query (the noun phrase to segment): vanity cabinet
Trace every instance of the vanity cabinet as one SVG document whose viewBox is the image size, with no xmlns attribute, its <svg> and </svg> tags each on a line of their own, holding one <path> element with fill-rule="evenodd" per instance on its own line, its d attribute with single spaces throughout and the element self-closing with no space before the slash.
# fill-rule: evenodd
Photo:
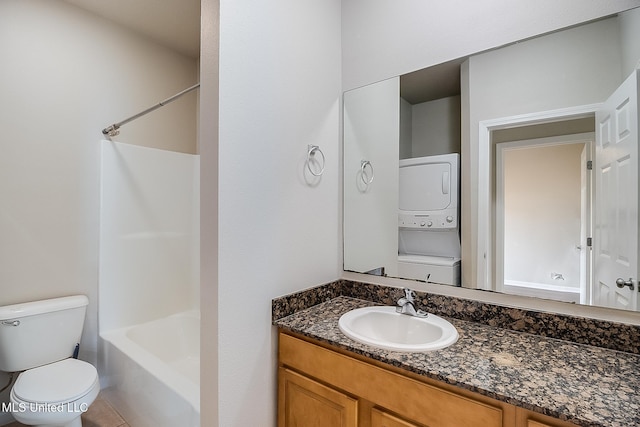
<svg viewBox="0 0 640 427">
<path fill-rule="evenodd" d="M 389 366 L 363 357 L 344 353 L 307 339 L 279 332 L 278 400 L 278 427 L 477 427 L 566 427 L 574 425 L 527 411 L 509 404 Z"/>
<path fill-rule="evenodd" d="M 395 371 L 372 361 L 359 359 L 281 332 L 279 338 L 279 387 L 278 410 L 279 427 L 308 427 L 319 423 L 324 427 L 340 426 L 375 427 L 452 427 L 471 426 L 494 427 L 512 427 L 516 407 L 462 390 L 458 391 L 451 387 Z M 334 424 L 332 420 L 341 420 Z"/>
</svg>

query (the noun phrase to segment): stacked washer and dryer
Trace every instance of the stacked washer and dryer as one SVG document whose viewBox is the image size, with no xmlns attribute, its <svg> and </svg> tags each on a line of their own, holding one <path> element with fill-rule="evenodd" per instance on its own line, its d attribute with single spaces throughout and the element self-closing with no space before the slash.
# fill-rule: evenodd
<svg viewBox="0 0 640 427">
<path fill-rule="evenodd" d="M 456 286 L 460 286 L 460 260 L 461 252 L 459 226 L 459 153 L 400 160 L 399 179 L 399 206 L 398 225 L 399 229 L 398 256 L 398 276 L 404 278 Z"/>
</svg>

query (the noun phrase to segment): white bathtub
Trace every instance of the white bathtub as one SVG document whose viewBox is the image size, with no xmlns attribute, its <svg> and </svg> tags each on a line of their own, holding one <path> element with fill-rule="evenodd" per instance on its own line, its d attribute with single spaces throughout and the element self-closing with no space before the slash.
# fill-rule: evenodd
<svg viewBox="0 0 640 427">
<path fill-rule="evenodd" d="M 199 397 L 200 335 L 200 319 L 199 312 L 194 310 L 177 314 L 150 322 L 100 333 L 101 341 L 103 396 L 107 399 L 132 427 L 199 427 L 200 401 Z"/>
</svg>

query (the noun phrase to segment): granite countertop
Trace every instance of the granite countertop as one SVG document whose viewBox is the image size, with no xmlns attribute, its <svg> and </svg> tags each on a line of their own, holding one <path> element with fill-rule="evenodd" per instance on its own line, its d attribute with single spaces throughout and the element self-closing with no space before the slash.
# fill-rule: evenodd
<svg viewBox="0 0 640 427">
<path fill-rule="evenodd" d="M 345 296 L 338 297 L 274 321 L 276 326 L 385 363 L 409 371 L 527 409 L 572 422 L 580 426 L 619 427 L 640 426 L 640 355 L 633 354 L 539 336 L 451 318 L 447 318 L 459 331 L 459 342 L 445 349 L 424 353 L 404 353 L 378 349 L 350 340 L 339 330 L 338 321 L 341 315 L 353 309 L 378 304 Z"/>
</svg>

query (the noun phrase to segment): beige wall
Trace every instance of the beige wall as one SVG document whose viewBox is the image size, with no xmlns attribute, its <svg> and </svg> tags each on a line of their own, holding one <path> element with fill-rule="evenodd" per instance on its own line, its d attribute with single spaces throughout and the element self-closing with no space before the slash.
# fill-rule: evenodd
<svg viewBox="0 0 640 427">
<path fill-rule="evenodd" d="M 197 78 L 196 60 L 182 56 L 62 1 L 34 0 L 3 0 L 0 4 L 0 127 L 2 134 L 0 141 L 0 305 L 79 293 L 86 294 L 90 300 L 80 356 L 95 361 L 97 340 L 98 240 L 99 190 L 99 150 L 102 128 L 146 108 L 194 83 Z M 138 121 L 124 127 L 118 140 L 189 152 L 196 150 L 196 95 L 192 94 Z"/>
<path fill-rule="evenodd" d="M 218 205 L 219 183 L 219 67 L 220 5 L 219 0 L 201 0 L 201 43 L 200 74 L 201 78 L 199 124 L 200 184 L 200 300 L 201 321 L 200 342 L 201 359 L 207 362 L 200 365 L 200 391 L 201 407 L 200 423 L 202 427 L 219 427 L 219 373 L 220 369 L 218 353 L 220 325 L 218 315 L 219 264 L 218 259 L 219 224 Z"/>
<path fill-rule="evenodd" d="M 581 154 L 585 144 L 565 144 L 504 150 L 505 243 L 504 254 L 504 280 L 578 288 L 580 283 L 580 252 L 576 247 L 580 245 L 581 215 Z M 552 273 L 562 274 L 564 280 L 553 279 Z"/>
</svg>

